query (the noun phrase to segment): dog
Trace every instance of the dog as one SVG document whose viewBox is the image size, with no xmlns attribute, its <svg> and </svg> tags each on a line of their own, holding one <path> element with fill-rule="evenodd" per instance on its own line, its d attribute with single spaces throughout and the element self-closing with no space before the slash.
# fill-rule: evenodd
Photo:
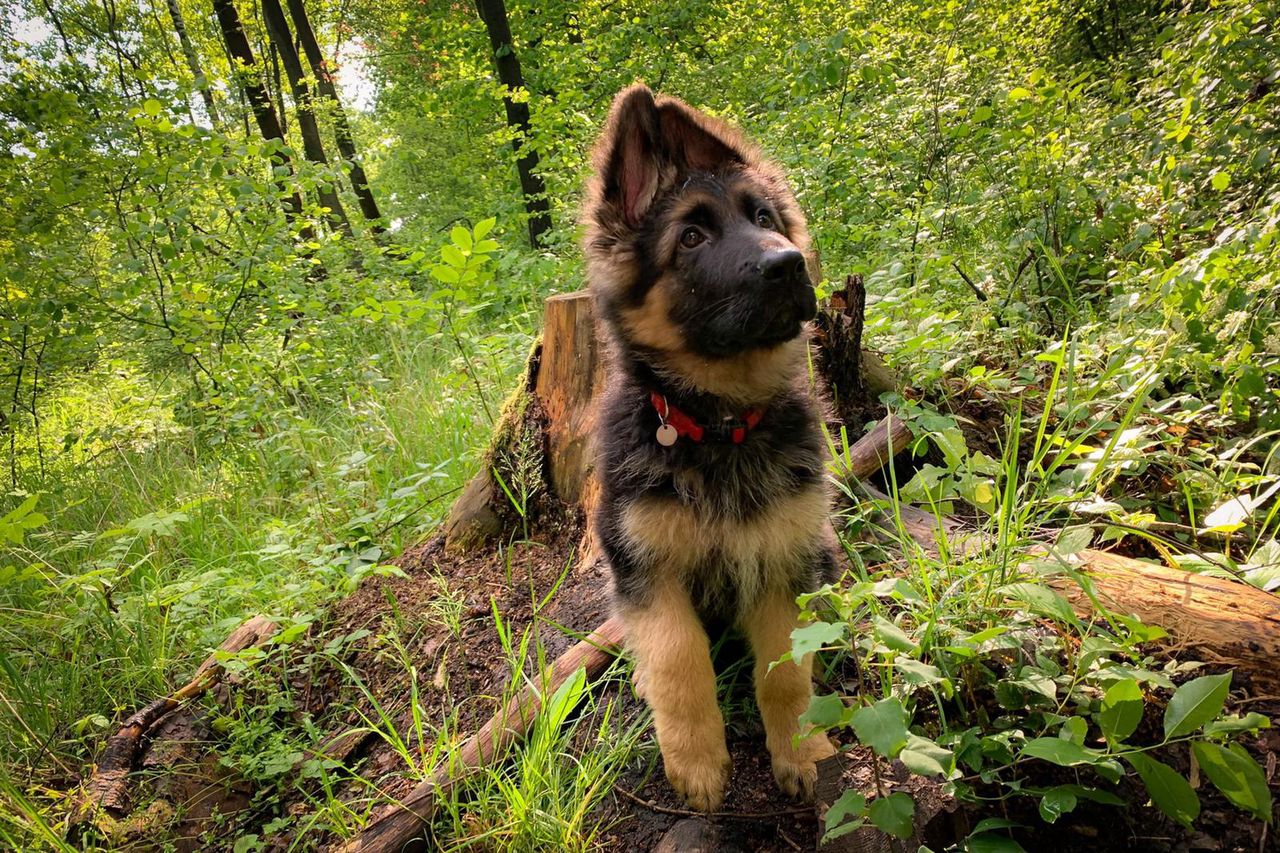
<svg viewBox="0 0 1280 853">
<path fill-rule="evenodd" d="M 824 734 L 800 738 L 798 719 L 812 698 L 812 657 L 769 666 L 788 652 L 799 612 L 795 599 L 834 573 L 834 550 L 819 412 L 807 379 L 807 322 L 816 315 L 817 261 L 803 217 L 783 173 L 734 127 L 638 83 L 618 93 L 593 154 L 594 173 L 584 197 L 584 249 L 590 290 L 608 350 L 608 379 L 599 399 L 593 436 L 599 494 L 591 519 L 592 531 L 611 567 L 615 599 L 636 664 L 636 688 L 651 707 L 667 779 L 691 808 L 713 812 L 722 802 L 731 769 L 711 658 L 708 626 L 731 625 L 743 630 L 754 658 L 754 682 L 775 778 L 785 794 L 811 798 L 817 774 L 815 763 L 835 752 Z"/>
</svg>

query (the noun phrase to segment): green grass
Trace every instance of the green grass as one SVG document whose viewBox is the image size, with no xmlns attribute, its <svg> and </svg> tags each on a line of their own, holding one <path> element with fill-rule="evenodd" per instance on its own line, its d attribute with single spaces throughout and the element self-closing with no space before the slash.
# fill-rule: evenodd
<svg viewBox="0 0 1280 853">
<path fill-rule="evenodd" d="M 353 386 L 341 402 L 273 413 L 248 440 L 217 448 L 175 423 L 173 412 L 156 402 L 165 394 L 127 363 L 113 362 L 79 382 L 58 388 L 44 422 L 45 435 L 78 434 L 72 447 L 48 460 L 43 477 L 31 465 L 21 475 L 19 489 L 39 495 L 38 510 L 49 517 L 0 563 L 7 581 L 0 588 L 0 778 L 11 807 L 0 810 L 0 830 L 28 837 L 46 835 L 39 820 L 57 822 L 57 805 L 43 794 L 71 783 L 121 715 L 185 682 L 203 655 L 249 614 L 263 613 L 289 620 L 306 620 L 326 598 L 352 590 L 358 579 L 436 525 L 467 476 L 490 427 L 473 390 L 459 380 L 452 354 L 434 337 L 408 327 L 381 335 L 364 357 L 378 359 L 380 382 Z M 513 372 L 525 347 L 517 340 L 492 367 Z"/>
</svg>

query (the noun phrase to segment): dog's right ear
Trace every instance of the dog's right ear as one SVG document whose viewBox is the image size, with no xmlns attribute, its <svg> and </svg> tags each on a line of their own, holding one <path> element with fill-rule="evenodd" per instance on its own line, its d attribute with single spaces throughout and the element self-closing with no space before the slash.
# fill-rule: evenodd
<svg viewBox="0 0 1280 853">
<path fill-rule="evenodd" d="M 653 93 L 647 86 L 638 83 L 621 90 L 614 99 L 600 146 L 602 157 L 598 167 L 603 180 L 603 201 L 616 207 L 628 225 L 636 226 L 656 194 L 659 181 L 661 124 Z"/>
</svg>

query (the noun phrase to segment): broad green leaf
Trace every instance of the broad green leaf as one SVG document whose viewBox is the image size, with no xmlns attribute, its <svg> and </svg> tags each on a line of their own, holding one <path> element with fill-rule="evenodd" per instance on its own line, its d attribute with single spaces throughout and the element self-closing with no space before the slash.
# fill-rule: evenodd
<svg viewBox="0 0 1280 853">
<path fill-rule="evenodd" d="M 1141 753 L 1135 753 L 1125 756 L 1127 762 L 1138 772 L 1154 804 L 1170 817 L 1188 827 L 1199 815 L 1200 803 L 1196 794 L 1186 779 L 1168 766 Z"/>
<path fill-rule="evenodd" d="M 464 252 L 470 252 L 473 245 L 472 233 L 466 228 L 460 225 L 452 227 L 450 233 L 450 237 L 454 244 Z"/>
<path fill-rule="evenodd" d="M 806 626 L 799 627 L 793 630 L 791 635 L 793 659 L 798 660 L 805 655 L 812 653 L 843 638 L 846 628 L 845 623 L 832 623 L 819 621 Z"/>
<path fill-rule="evenodd" d="M 895 758 L 907 741 L 909 717 L 906 709 L 898 698 L 885 698 L 872 705 L 860 708 L 852 715 L 851 724 L 860 742 L 870 747 L 885 758 Z"/>
<path fill-rule="evenodd" d="M 1220 675 L 1206 676 L 1194 679 L 1178 687 L 1170 701 L 1164 717 L 1164 730 L 1166 738 L 1172 738 L 1191 732 L 1217 717 L 1222 711 L 1230 687 L 1231 673 L 1225 673 Z"/>
<path fill-rule="evenodd" d="M 1040 737 L 1029 741 L 1024 745 L 1020 753 L 1020 757 L 1038 758 L 1065 767 L 1096 763 L 1101 755 L 1086 749 L 1082 746 L 1071 741 L 1056 737 Z"/>
<path fill-rule="evenodd" d="M 1232 803 L 1263 821 L 1270 822 L 1272 806 L 1271 793 L 1261 767 L 1239 744 L 1232 744 L 1228 747 L 1208 742 L 1198 741 L 1191 745 L 1200 767 L 1214 784 Z"/>
<path fill-rule="evenodd" d="M 1229 172 L 1219 171 L 1214 174 L 1211 179 L 1211 186 L 1216 191 L 1221 192 L 1227 189 L 1231 182 L 1231 178 Z"/>
<path fill-rule="evenodd" d="M 950 751 L 931 740 L 915 734 L 909 734 L 906 745 L 897 757 L 910 770 L 918 775 L 947 777 L 954 764 L 954 758 Z"/>
<path fill-rule="evenodd" d="M 1115 743 L 1121 743 L 1134 732 L 1142 719 L 1144 707 L 1143 695 L 1139 683 L 1133 679 L 1125 679 L 1114 683 L 1106 690 L 1096 720 L 1105 737 Z"/>
<path fill-rule="evenodd" d="M 496 223 L 496 217 L 491 217 L 480 221 L 476 225 L 473 231 L 473 235 L 476 240 L 480 240 L 492 230 Z"/>
<path fill-rule="evenodd" d="M 904 793 L 897 792 L 872 801 L 868 807 L 868 816 L 872 823 L 885 832 L 900 838 L 909 838 L 913 833 L 914 826 L 913 819 L 915 805 L 911 797 Z"/>
<path fill-rule="evenodd" d="M 1007 585 L 1000 590 L 1006 595 L 1022 601 L 1030 611 L 1069 624 L 1074 624 L 1076 620 L 1075 614 L 1068 601 L 1061 595 L 1045 586 L 1028 582 L 1021 582 Z"/>
<path fill-rule="evenodd" d="M 824 817 L 824 832 L 823 843 L 846 834 L 863 825 L 866 805 L 865 797 L 855 789 L 850 789 L 843 792 L 827 811 Z"/>
<path fill-rule="evenodd" d="M 968 853 L 1026 853 L 1025 848 L 1011 838 L 991 833 L 975 833 L 966 840 L 965 849 Z"/>
<path fill-rule="evenodd" d="M 802 726 L 807 725 L 825 729 L 834 726 L 844 718 L 847 708 L 842 698 L 838 694 L 812 695 L 807 709 L 800 716 L 798 721 Z"/>
<path fill-rule="evenodd" d="M 902 628 L 882 616 L 876 615 L 873 619 L 875 637 L 888 648 L 902 652 L 913 653 L 918 649 L 918 645 L 912 641 Z"/>
<path fill-rule="evenodd" d="M 1052 824 L 1062 815 L 1074 810 L 1079 800 L 1072 791 L 1061 788 L 1055 788 L 1047 791 L 1042 795 L 1038 807 L 1039 813 L 1045 821 Z"/>
</svg>

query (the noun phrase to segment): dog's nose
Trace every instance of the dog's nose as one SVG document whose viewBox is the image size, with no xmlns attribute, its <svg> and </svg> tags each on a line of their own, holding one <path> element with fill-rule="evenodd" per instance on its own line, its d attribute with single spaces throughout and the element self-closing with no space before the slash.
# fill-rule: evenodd
<svg viewBox="0 0 1280 853">
<path fill-rule="evenodd" d="M 787 284 L 805 280 L 805 260 L 803 254 L 795 249 L 777 249 L 768 251 L 760 258 L 759 269 L 762 279 L 768 284 Z"/>
</svg>

